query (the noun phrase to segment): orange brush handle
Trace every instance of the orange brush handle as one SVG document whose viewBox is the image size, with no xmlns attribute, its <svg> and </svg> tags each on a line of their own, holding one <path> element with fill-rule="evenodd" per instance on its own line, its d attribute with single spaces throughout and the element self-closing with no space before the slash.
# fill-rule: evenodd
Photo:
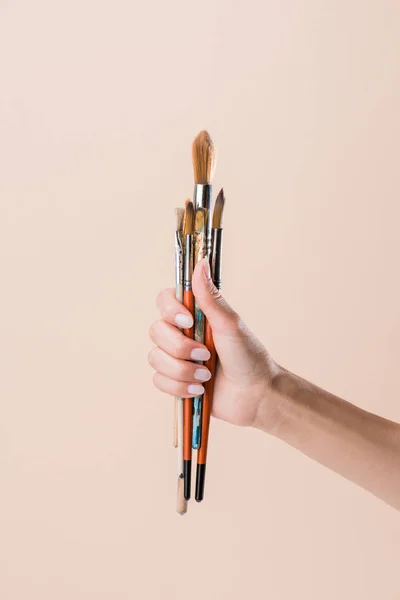
<svg viewBox="0 0 400 600">
<path fill-rule="evenodd" d="M 211 379 L 204 384 L 205 392 L 203 398 L 202 411 L 201 444 L 197 456 L 197 464 L 205 464 L 207 459 L 207 454 L 209 431 L 213 396 L 215 376 L 216 366 L 216 352 L 213 339 L 212 330 L 207 320 L 205 322 L 205 344 L 211 355 L 209 360 L 205 364 L 210 371 L 212 376 Z"/>
<path fill-rule="evenodd" d="M 193 404 L 193 400 L 190 398 L 184 398 L 184 414 L 183 435 L 184 433 L 183 442 L 183 456 L 184 460 L 191 460 L 192 452 L 192 440 L 193 418 L 192 412 Z M 194 298 L 192 290 L 185 290 L 183 296 L 183 305 L 189 310 L 194 318 Z M 184 329 L 184 335 L 193 339 L 194 335 L 194 325 L 189 329 Z"/>
<path fill-rule="evenodd" d="M 194 296 L 192 290 L 184 290 L 183 297 L 183 305 L 189 310 L 194 320 Z M 184 329 L 184 335 L 193 339 L 194 335 L 194 325 L 189 329 Z"/>
</svg>

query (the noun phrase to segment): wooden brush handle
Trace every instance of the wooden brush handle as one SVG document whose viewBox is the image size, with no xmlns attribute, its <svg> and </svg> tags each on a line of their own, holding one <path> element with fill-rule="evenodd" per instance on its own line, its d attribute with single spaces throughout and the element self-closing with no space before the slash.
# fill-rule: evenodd
<svg viewBox="0 0 400 600">
<path fill-rule="evenodd" d="M 183 456 L 184 460 L 191 460 L 192 452 L 192 442 L 193 412 L 193 398 L 184 398 L 184 428 L 183 451 L 184 449 Z"/>
<path fill-rule="evenodd" d="M 212 330 L 207 320 L 205 322 L 205 344 L 211 355 L 209 360 L 205 364 L 212 374 L 211 379 L 204 384 L 205 391 L 203 398 L 202 411 L 201 444 L 197 456 L 197 464 L 205 464 L 207 459 L 207 454 L 209 431 L 213 396 L 215 376 L 216 366 L 216 352 L 213 339 Z"/>
<path fill-rule="evenodd" d="M 179 401 L 177 397 L 175 397 L 174 400 L 174 415 L 173 436 L 173 445 L 176 449 L 178 446 L 178 401 Z"/>
<path fill-rule="evenodd" d="M 193 400 L 190 398 L 184 398 L 184 440 L 183 444 L 184 448 L 184 460 L 191 460 L 192 451 L 192 432 L 193 414 L 192 416 Z M 188 309 L 194 318 L 194 298 L 192 290 L 185 290 L 184 293 L 183 302 L 184 306 Z M 194 334 L 194 325 L 188 329 L 184 329 L 184 334 L 193 340 Z"/>
<path fill-rule="evenodd" d="M 179 477 L 178 480 L 177 495 L 177 499 L 176 510 L 179 514 L 184 515 L 187 511 L 187 502 L 184 497 L 184 481 L 182 477 Z"/>
<path fill-rule="evenodd" d="M 195 305 L 194 300 L 194 296 L 192 290 L 185 290 L 183 294 L 183 305 L 188 309 L 192 316 L 193 318 L 194 316 L 194 309 Z M 188 337 L 193 339 L 194 335 L 194 324 L 192 327 L 188 329 L 184 329 L 184 335 Z"/>
</svg>

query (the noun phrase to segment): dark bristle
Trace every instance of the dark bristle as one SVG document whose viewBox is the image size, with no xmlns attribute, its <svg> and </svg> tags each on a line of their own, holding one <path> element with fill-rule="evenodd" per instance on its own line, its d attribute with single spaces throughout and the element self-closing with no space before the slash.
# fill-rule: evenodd
<svg viewBox="0 0 400 600">
<path fill-rule="evenodd" d="M 225 198 L 223 189 L 222 187 L 216 199 L 214 208 L 212 225 L 213 229 L 218 229 L 223 227 L 223 215 L 225 202 Z"/>
</svg>

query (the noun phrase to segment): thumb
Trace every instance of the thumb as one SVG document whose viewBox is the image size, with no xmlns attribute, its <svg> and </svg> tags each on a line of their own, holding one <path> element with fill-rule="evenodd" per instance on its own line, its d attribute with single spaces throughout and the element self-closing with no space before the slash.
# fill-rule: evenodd
<svg viewBox="0 0 400 600">
<path fill-rule="evenodd" d="M 220 292 L 214 284 L 211 277 L 209 259 L 206 257 L 197 263 L 193 274 L 192 283 L 192 287 L 196 302 L 207 318 L 213 330 L 217 332 L 227 332 L 227 330 L 233 330 L 237 329 L 238 316 L 225 300 Z"/>
</svg>

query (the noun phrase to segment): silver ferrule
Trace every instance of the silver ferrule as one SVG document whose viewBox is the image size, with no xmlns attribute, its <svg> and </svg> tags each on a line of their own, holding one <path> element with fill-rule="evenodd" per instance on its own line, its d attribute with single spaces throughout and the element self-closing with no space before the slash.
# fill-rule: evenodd
<svg viewBox="0 0 400 600">
<path fill-rule="evenodd" d="M 211 251 L 212 241 L 211 219 L 212 217 L 211 213 L 212 205 L 212 184 L 195 184 L 194 191 L 194 206 L 195 210 L 198 208 L 205 208 L 207 212 L 206 215 L 206 254 L 209 255 Z"/>
<path fill-rule="evenodd" d="M 183 283 L 185 291 L 190 291 L 192 288 L 193 261 L 193 238 L 192 234 L 187 234 L 185 242 L 184 265 L 184 274 Z"/>
<path fill-rule="evenodd" d="M 221 289 L 222 281 L 222 256 L 223 234 L 223 228 L 217 228 L 212 230 L 212 244 L 211 265 L 211 269 L 212 277 L 214 284 L 219 291 Z"/>
<path fill-rule="evenodd" d="M 179 231 L 175 231 L 175 282 L 177 291 L 178 291 L 178 287 L 183 285 L 183 252 L 182 235 Z"/>
</svg>

